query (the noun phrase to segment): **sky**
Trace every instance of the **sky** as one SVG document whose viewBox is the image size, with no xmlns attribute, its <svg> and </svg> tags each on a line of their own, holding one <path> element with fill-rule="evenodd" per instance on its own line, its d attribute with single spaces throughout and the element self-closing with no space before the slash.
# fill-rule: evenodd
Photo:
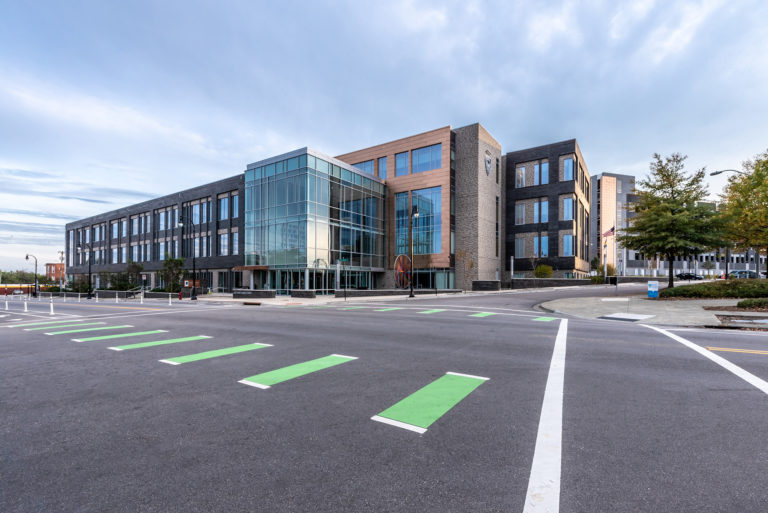
<svg viewBox="0 0 768 513">
<path fill-rule="evenodd" d="M 0 270 L 33 269 L 25 254 L 35 254 L 40 264 L 58 261 L 67 222 L 238 174 L 250 163 L 307 145 L 332 156 L 448 125 L 459 127 L 479 121 L 508 152 L 576 137 L 591 175 L 608 172 L 645 176 L 653 154 L 684 153 L 688 169 L 741 169 L 742 162 L 768 149 L 768 6 L 764 0 L 500 1 L 245 1 L 0 1 Z M 719 195 L 727 179 L 722 175 L 710 178 L 710 194 Z"/>
</svg>

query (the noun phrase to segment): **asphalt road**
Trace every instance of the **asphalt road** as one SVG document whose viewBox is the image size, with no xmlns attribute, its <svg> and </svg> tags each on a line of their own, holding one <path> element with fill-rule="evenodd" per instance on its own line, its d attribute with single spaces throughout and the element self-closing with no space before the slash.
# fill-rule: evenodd
<svg viewBox="0 0 768 513">
<path fill-rule="evenodd" d="M 47 303 L 31 303 L 26 314 L 18 301 L 0 315 L 0 511 L 9 512 L 214 512 L 507 511 L 620 512 L 763 512 L 768 510 L 768 450 L 764 441 L 768 408 L 768 337 L 764 333 L 693 330 L 658 330 L 627 322 L 567 319 L 533 310 L 533 305 L 562 295 L 587 294 L 581 289 L 474 296 L 286 307 L 145 303 L 56 304 L 56 316 L 50 317 Z M 138 347 L 127 346 L 161 341 L 175 342 Z M 197 354 L 196 361 L 170 359 Z M 208 352 L 236 347 L 230 354 Z"/>
</svg>

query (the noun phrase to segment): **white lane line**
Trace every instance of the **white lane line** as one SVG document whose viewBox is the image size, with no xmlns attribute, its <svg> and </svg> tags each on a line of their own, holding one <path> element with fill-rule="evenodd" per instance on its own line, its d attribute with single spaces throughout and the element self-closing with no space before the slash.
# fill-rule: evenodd
<svg viewBox="0 0 768 513">
<path fill-rule="evenodd" d="M 157 361 L 172 365 L 180 365 L 180 363 L 167 360 L 163 359 Z"/>
<path fill-rule="evenodd" d="M 663 334 L 676 341 L 693 350 L 729 371 L 757 388 L 768 395 L 768 382 L 765 381 L 740 367 L 702 347 L 666 330 L 649 325 L 642 325 Z"/>
<path fill-rule="evenodd" d="M 415 432 L 421 434 L 426 433 L 427 429 L 416 426 L 398 421 L 382 417 L 376 415 L 370 418 L 372 420 L 383 423 Z"/>
<path fill-rule="evenodd" d="M 491 378 L 478 376 L 473 375 L 465 374 L 454 372 L 448 371 L 450 372 L 446 372 L 446 374 L 464 377 L 481 380 L 488 380 Z"/>
<path fill-rule="evenodd" d="M 238 382 L 246 385 L 262 389 L 267 389 L 271 388 L 270 386 L 257 383 L 250 381 L 243 379 L 245 380 L 239 380 Z"/>
<path fill-rule="evenodd" d="M 524 513 L 557 513 L 559 509 L 562 451 L 562 421 L 567 330 L 568 319 L 563 319 L 560 324 L 554 347 L 543 401 L 534 454 L 525 501 Z"/>
<path fill-rule="evenodd" d="M 349 356 L 345 355 L 337 354 L 333 354 L 329 356 L 333 356 L 345 358 L 350 359 L 352 360 L 360 358 L 358 357 Z"/>
<path fill-rule="evenodd" d="M 116 347 L 108 347 L 109 350 L 119 351 L 123 351 L 123 349 Z"/>
</svg>

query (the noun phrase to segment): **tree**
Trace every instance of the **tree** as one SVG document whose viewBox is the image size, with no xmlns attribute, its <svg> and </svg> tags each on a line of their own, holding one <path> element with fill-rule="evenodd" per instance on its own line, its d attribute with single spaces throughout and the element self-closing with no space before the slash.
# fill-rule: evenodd
<svg viewBox="0 0 768 513">
<path fill-rule="evenodd" d="M 590 262 L 590 270 L 595 271 L 599 271 L 601 268 L 601 262 L 599 256 L 595 256 Z"/>
<path fill-rule="evenodd" d="M 662 255 L 669 263 L 668 287 L 674 287 L 673 265 L 675 257 L 684 257 L 723 245 L 724 217 L 718 214 L 710 205 L 703 202 L 707 195 L 707 189 L 704 183 L 705 170 L 701 169 L 688 176 L 684 169 L 684 163 L 688 156 L 674 153 L 667 158 L 655 153 L 650 165 L 650 175 L 638 182 L 638 201 L 630 206 L 637 215 L 629 220 L 630 225 L 619 234 L 618 240 L 623 246 L 648 255 Z"/>
<path fill-rule="evenodd" d="M 128 276 L 128 280 L 131 286 L 135 287 L 139 285 L 141 281 L 141 273 L 144 268 L 142 264 L 129 260 L 127 265 L 126 272 Z"/>
<path fill-rule="evenodd" d="M 164 260 L 162 269 L 160 274 L 166 284 L 165 288 L 167 292 L 178 292 L 180 289 L 180 281 L 182 274 L 183 259 L 178 258 L 172 258 Z"/>
<path fill-rule="evenodd" d="M 747 174 L 735 174 L 730 177 L 722 198 L 724 202 L 723 210 L 729 221 L 727 228 L 727 237 L 732 244 L 743 250 L 753 247 L 765 249 L 768 256 L 768 150 L 756 157 L 754 161 L 748 161 L 744 163 L 744 168 Z M 768 257 L 766 261 L 766 270 L 768 273 Z"/>
</svg>

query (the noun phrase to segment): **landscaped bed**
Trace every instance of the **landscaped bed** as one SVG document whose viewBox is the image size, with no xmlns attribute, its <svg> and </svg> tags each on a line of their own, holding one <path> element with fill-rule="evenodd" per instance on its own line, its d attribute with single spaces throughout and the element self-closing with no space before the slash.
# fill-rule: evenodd
<svg viewBox="0 0 768 513">
<path fill-rule="evenodd" d="M 699 298 L 708 299 L 731 298 L 768 298 L 768 280 L 762 279 L 731 279 L 726 280 L 695 284 L 676 286 L 672 288 L 667 288 L 658 292 L 661 299 L 681 298 Z"/>
</svg>

